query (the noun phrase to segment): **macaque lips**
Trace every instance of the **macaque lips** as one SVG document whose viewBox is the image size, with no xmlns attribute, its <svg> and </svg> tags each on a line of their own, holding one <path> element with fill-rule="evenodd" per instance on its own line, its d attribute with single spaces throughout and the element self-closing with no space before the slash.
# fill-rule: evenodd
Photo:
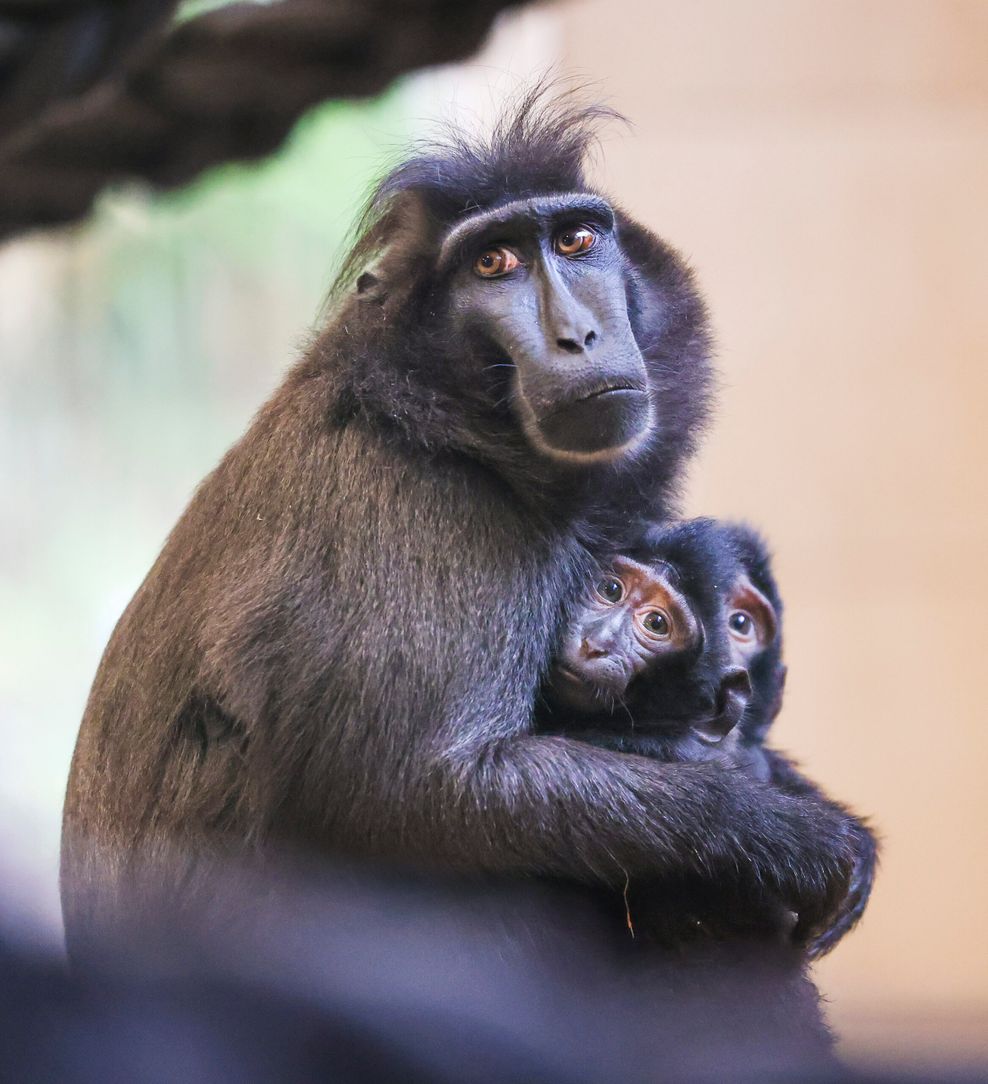
<svg viewBox="0 0 988 1084">
<path fill-rule="evenodd" d="M 620 449 L 641 437 L 650 427 L 652 412 L 648 395 L 640 390 L 619 388 L 596 394 L 555 412 L 549 417 L 539 422 L 539 427 L 548 445 L 560 451 L 577 454 L 595 454 L 603 451 Z"/>
</svg>

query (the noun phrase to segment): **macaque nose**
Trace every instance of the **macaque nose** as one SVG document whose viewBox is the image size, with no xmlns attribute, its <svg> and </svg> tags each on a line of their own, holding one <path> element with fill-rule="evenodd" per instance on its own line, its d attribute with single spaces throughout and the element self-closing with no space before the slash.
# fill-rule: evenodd
<svg viewBox="0 0 988 1084">
<path fill-rule="evenodd" d="M 592 328 L 583 333 L 575 332 L 569 336 L 557 338 L 557 345 L 567 353 L 578 354 L 591 349 L 597 338 L 597 334 Z"/>
<path fill-rule="evenodd" d="M 743 669 L 734 669 L 725 675 L 720 685 L 717 702 L 718 716 L 722 718 L 725 726 L 724 734 L 728 733 L 739 722 L 752 695 L 752 686 L 748 672 Z"/>
<path fill-rule="evenodd" d="M 735 669 L 727 673 L 722 680 L 718 691 L 716 705 L 716 714 L 711 718 L 694 725 L 694 730 L 702 739 L 710 744 L 717 744 L 731 732 L 740 722 L 752 693 L 751 681 L 747 671 L 743 669 Z"/>
<path fill-rule="evenodd" d="M 606 656 L 610 653 L 608 647 L 588 637 L 582 640 L 580 650 L 581 656 L 586 659 L 598 659 Z"/>
<path fill-rule="evenodd" d="M 548 289 L 545 307 L 547 329 L 560 350 L 575 356 L 591 350 L 598 337 L 597 322 L 592 312 L 573 296 L 563 282 L 557 279 L 545 282 Z"/>
</svg>

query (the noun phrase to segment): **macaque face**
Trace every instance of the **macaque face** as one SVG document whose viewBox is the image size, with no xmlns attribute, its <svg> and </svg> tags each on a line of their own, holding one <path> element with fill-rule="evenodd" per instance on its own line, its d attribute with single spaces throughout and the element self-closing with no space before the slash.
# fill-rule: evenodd
<svg viewBox="0 0 988 1084">
<path fill-rule="evenodd" d="M 623 700 L 632 680 L 661 661 L 697 651 L 703 640 L 695 608 L 674 583 L 674 572 L 662 562 L 649 566 L 622 555 L 613 558 L 572 620 L 550 676 L 550 685 L 555 702 L 582 712 L 606 710 Z"/>
</svg>

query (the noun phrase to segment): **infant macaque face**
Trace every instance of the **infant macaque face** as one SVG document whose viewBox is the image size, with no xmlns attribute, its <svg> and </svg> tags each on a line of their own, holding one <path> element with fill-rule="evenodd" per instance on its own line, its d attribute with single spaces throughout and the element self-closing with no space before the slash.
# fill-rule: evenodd
<svg viewBox="0 0 988 1084">
<path fill-rule="evenodd" d="M 753 691 L 748 667 L 776 634 L 776 617 L 770 603 L 738 566 L 726 576 L 714 570 L 679 568 L 660 558 L 646 564 L 621 554 L 610 560 L 586 599 L 573 615 L 549 679 L 550 700 L 558 707 L 589 715 L 613 715 L 615 725 L 632 725 L 640 731 L 686 732 L 712 744 L 717 743 L 740 722 Z"/>
<path fill-rule="evenodd" d="M 684 654 L 700 643 L 701 629 L 690 602 L 673 584 L 663 563 L 650 568 L 628 557 L 616 556 L 609 563 L 609 571 L 602 575 L 571 622 L 550 678 L 555 700 L 579 711 L 598 711 L 623 699 L 632 680 L 658 659 Z"/>
</svg>

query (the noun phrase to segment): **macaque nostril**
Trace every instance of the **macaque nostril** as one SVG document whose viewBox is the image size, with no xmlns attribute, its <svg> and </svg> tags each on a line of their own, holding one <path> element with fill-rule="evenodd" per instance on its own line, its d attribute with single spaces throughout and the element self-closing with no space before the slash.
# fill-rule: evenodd
<svg viewBox="0 0 988 1084">
<path fill-rule="evenodd" d="M 587 332 L 584 341 L 584 346 L 587 348 L 591 347 L 597 338 L 597 334 L 592 330 Z"/>
<path fill-rule="evenodd" d="M 587 659 L 596 659 L 604 657 L 608 655 L 608 650 L 596 643 L 586 638 L 581 641 L 580 654 Z"/>
<path fill-rule="evenodd" d="M 582 353 L 583 348 L 574 338 L 557 338 L 557 345 L 566 352 L 571 354 Z"/>
<path fill-rule="evenodd" d="M 750 677 L 747 671 L 743 669 L 737 669 L 726 674 L 721 683 L 719 694 L 720 708 L 722 711 L 730 698 L 741 703 L 747 703 L 752 694 L 752 687 Z"/>
</svg>

